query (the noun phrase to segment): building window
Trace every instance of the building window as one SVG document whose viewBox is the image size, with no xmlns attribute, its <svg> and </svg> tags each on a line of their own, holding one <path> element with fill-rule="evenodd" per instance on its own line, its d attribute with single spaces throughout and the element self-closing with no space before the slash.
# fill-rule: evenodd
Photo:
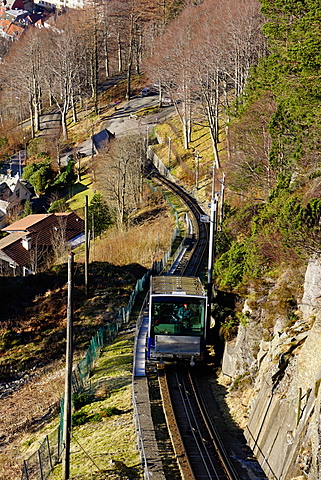
<svg viewBox="0 0 321 480">
<path fill-rule="evenodd" d="M 16 192 L 16 197 L 19 198 L 20 196 L 20 189 L 17 189 Z"/>
</svg>

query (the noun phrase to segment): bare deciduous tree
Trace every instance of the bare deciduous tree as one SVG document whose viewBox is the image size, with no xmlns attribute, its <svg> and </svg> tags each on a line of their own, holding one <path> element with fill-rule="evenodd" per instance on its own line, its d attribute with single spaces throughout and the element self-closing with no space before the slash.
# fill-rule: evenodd
<svg viewBox="0 0 321 480">
<path fill-rule="evenodd" d="M 151 78 L 167 91 L 173 100 L 183 127 L 185 149 L 189 146 L 192 118 L 195 113 L 195 105 L 201 103 L 202 107 L 203 120 L 208 127 L 212 138 L 214 155 L 217 167 L 219 163 L 217 144 L 219 140 L 219 116 L 223 108 L 228 107 L 226 99 L 241 96 L 249 72 L 250 66 L 256 63 L 259 56 L 263 53 L 264 47 L 263 37 L 260 30 L 262 21 L 257 0 L 249 0 L 237 1 L 223 0 L 219 2 L 212 0 L 206 0 L 200 4 L 188 7 L 170 24 L 165 33 L 155 42 L 154 56 L 146 61 L 146 66 Z"/>
<path fill-rule="evenodd" d="M 264 96 L 253 103 L 246 116 L 242 116 L 231 128 L 232 148 L 231 150 L 229 182 L 234 189 L 240 191 L 244 190 L 252 192 L 255 197 L 266 198 L 276 183 L 276 173 L 272 168 L 270 164 L 271 139 L 268 129 L 269 121 L 275 107 L 271 97 L 267 99 Z"/>
<path fill-rule="evenodd" d="M 39 118 L 41 111 L 41 66 L 42 50 L 39 36 L 32 31 L 28 31 L 22 41 L 15 43 L 3 62 L 0 75 L 5 79 L 5 91 L 7 104 L 12 107 L 9 111 L 9 115 L 16 114 L 20 123 L 26 117 L 29 109 L 31 132 L 32 139 L 35 135 L 35 131 L 39 130 Z"/>
<path fill-rule="evenodd" d="M 111 144 L 107 152 L 103 154 L 97 160 L 98 164 L 96 177 L 98 186 L 104 194 L 108 204 L 114 212 L 117 224 L 121 228 L 125 225 L 132 211 L 136 209 L 141 198 L 142 192 L 142 171 L 144 155 L 144 140 L 139 137 L 123 137 Z"/>
<path fill-rule="evenodd" d="M 67 254 L 68 250 L 68 245 L 66 239 L 66 235 L 67 217 L 57 216 L 57 225 L 53 227 L 52 231 L 51 242 L 54 257 L 54 261 L 60 260 L 63 256 Z"/>
</svg>

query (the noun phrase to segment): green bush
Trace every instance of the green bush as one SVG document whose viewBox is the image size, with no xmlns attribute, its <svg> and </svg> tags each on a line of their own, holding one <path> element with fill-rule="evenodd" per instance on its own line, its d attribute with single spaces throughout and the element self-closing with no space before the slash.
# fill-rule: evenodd
<svg viewBox="0 0 321 480">
<path fill-rule="evenodd" d="M 236 318 L 232 316 L 228 316 L 222 323 L 219 332 L 220 337 L 227 341 L 231 340 L 237 335 L 239 322 L 238 322 L 237 318 Z"/>
<path fill-rule="evenodd" d="M 48 162 L 49 161 L 45 161 L 38 163 L 31 163 L 27 165 L 24 169 L 22 177 L 32 185 L 35 190 L 36 194 L 41 194 L 45 192 L 49 185 L 51 181 L 52 177 L 52 171 Z"/>
<path fill-rule="evenodd" d="M 68 186 L 74 183 L 77 177 L 74 171 L 74 166 L 75 162 L 71 159 L 69 159 L 67 164 L 65 168 L 56 176 L 53 182 L 53 185 L 57 187 L 64 188 L 62 187 Z"/>
<path fill-rule="evenodd" d="M 114 219 L 111 211 L 108 206 L 106 202 L 100 193 L 95 193 L 90 203 L 88 211 L 89 215 L 89 228 L 91 231 L 94 230 L 94 237 L 99 236 L 112 225 Z"/>
<path fill-rule="evenodd" d="M 93 402 L 93 395 L 89 393 L 74 393 L 72 397 L 72 402 L 75 409 L 77 410 L 86 405 Z"/>
<path fill-rule="evenodd" d="M 51 204 L 48 210 L 48 213 L 65 212 L 69 210 L 69 207 L 67 203 L 66 198 L 62 198 L 55 201 Z"/>
<path fill-rule="evenodd" d="M 103 418 L 110 417 L 114 415 L 117 415 L 122 414 L 122 411 L 115 407 L 108 407 L 104 409 L 103 409 L 99 412 L 93 415 L 89 415 L 82 411 L 81 410 L 72 414 L 72 425 L 75 426 L 79 426 L 89 422 L 97 423 L 101 421 Z"/>
<path fill-rule="evenodd" d="M 217 279 L 219 283 L 222 288 L 233 289 L 242 281 L 244 270 L 246 258 L 246 246 L 245 242 L 234 242 L 229 250 L 221 255 L 221 257 L 216 261 L 214 269 Z"/>
<path fill-rule="evenodd" d="M 72 414 L 72 426 L 79 426 L 84 424 L 88 422 L 90 418 L 85 412 L 80 411 Z"/>
</svg>

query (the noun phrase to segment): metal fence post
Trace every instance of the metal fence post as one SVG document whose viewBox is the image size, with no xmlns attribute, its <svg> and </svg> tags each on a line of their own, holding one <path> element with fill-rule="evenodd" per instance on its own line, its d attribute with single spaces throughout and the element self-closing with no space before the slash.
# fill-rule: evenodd
<svg viewBox="0 0 321 480">
<path fill-rule="evenodd" d="M 42 466 L 41 455 L 40 448 L 38 451 L 39 466 L 40 472 L 40 476 L 41 480 L 44 480 Z"/>
<path fill-rule="evenodd" d="M 47 434 L 46 437 L 48 452 L 49 458 L 50 470 L 54 469 L 53 468 L 51 453 L 50 448 L 49 438 Z"/>
<path fill-rule="evenodd" d="M 24 460 L 23 463 L 23 470 L 22 479 L 20 480 L 29 480 L 28 469 L 26 460 Z"/>
<path fill-rule="evenodd" d="M 57 442 L 57 458 L 60 459 L 61 453 L 61 430 L 60 425 L 59 423 L 58 428 L 57 435 L 58 433 Z"/>
</svg>

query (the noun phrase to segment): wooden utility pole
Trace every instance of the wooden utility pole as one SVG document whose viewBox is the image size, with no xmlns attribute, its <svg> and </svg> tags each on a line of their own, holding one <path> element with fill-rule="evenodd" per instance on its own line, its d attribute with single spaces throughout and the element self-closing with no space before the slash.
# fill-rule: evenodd
<svg viewBox="0 0 321 480">
<path fill-rule="evenodd" d="M 80 157 L 80 153 L 79 150 L 76 154 L 77 164 L 77 178 L 78 176 L 77 181 L 80 182 L 81 182 L 81 166 Z"/>
<path fill-rule="evenodd" d="M 89 238 L 88 217 L 88 197 L 86 194 L 85 199 L 85 288 L 86 298 L 89 298 L 89 288 L 88 273 L 89 253 Z"/>
<path fill-rule="evenodd" d="M 64 446 L 62 468 L 62 480 L 69 480 L 70 476 L 70 449 L 71 427 L 71 415 L 72 393 L 72 370 L 73 348 L 73 333 L 72 329 L 73 325 L 73 283 L 74 253 L 69 253 L 68 258 L 68 296 L 67 311 L 66 360 L 65 391 L 64 397 L 63 440 Z"/>
<path fill-rule="evenodd" d="M 209 168 L 213 169 L 212 170 L 212 191 L 211 196 L 212 194 L 211 198 L 214 199 L 215 193 L 215 170 L 216 166 L 215 161 L 215 157 L 213 161 L 213 166 Z"/>
<path fill-rule="evenodd" d="M 92 124 L 92 133 L 91 140 L 92 138 L 92 143 L 91 148 L 92 146 L 91 153 L 91 164 L 93 180 L 95 183 L 95 169 L 94 160 L 95 150 L 94 133 L 94 124 Z"/>
</svg>

